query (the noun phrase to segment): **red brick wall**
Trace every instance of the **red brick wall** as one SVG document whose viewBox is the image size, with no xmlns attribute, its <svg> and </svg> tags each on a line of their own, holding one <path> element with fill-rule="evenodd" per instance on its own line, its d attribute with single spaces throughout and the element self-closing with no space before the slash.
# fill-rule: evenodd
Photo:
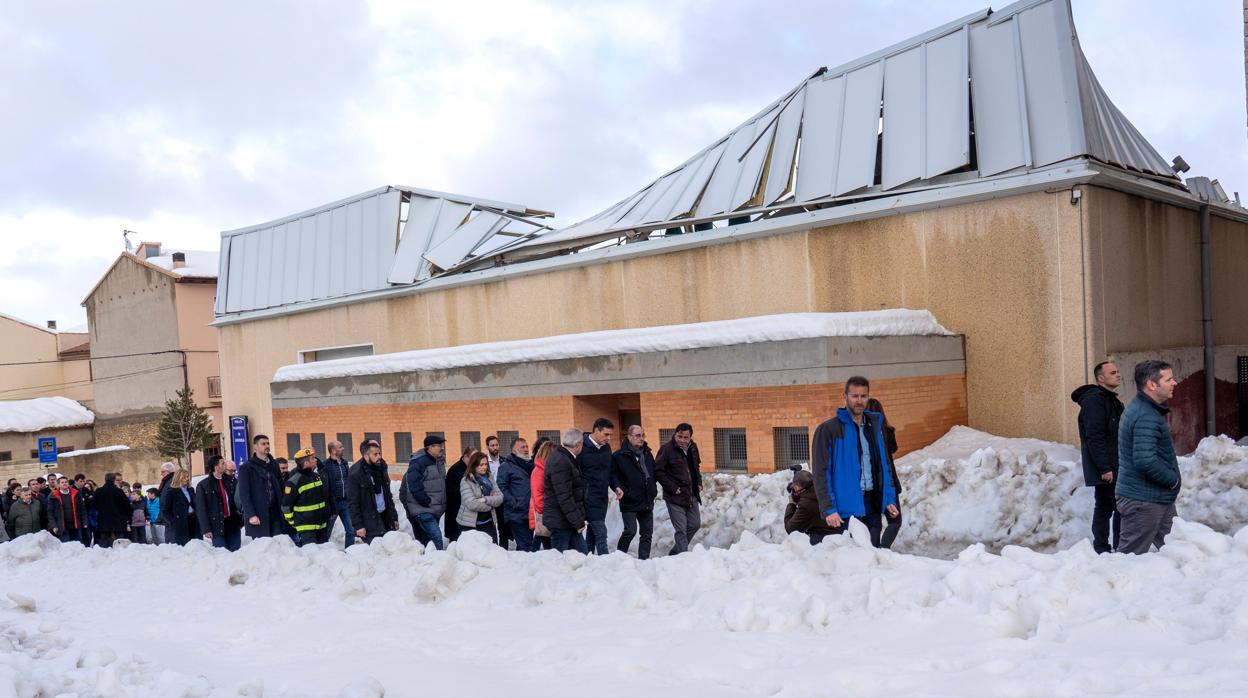
<svg viewBox="0 0 1248 698">
<path fill-rule="evenodd" d="M 394 432 L 412 432 L 413 447 L 418 449 L 426 431 L 445 431 L 449 453 L 458 454 L 460 431 L 480 431 L 482 439 L 500 430 L 515 430 L 532 442 L 538 430 L 560 430 L 574 424 L 587 429 L 595 417 L 605 416 L 617 422 L 619 409 L 637 409 L 637 394 L 613 396 L 555 397 L 282 409 L 274 410 L 274 443 L 281 452 L 288 433 L 299 433 L 304 446 L 310 443 L 310 433 L 323 432 L 329 441 L 339 432 L 352 432 L 357 446 L 366 431 L 381 432 L 383 453 L 392 462 L 394 453 Z M 843 404 L 843 385 L 837 384 L 640 393 L 640 409 L 648 440 L 657 451 L 660 429 L 669 429 L 681 422 L 690 422 L 702 451 L 705 470 L 714 470 L 714 427 L 746 428 L 749 472 L 774 471 L 773 427 L 807 427 L 810 433 Z M 962 374 L 872 381 L 872 395 L 882 401 L 891 424 L 895 425 L 901 454 L 925 446 L 942 436 L 954 425 L 967 423 L 966 386 Z"/>
</svg>

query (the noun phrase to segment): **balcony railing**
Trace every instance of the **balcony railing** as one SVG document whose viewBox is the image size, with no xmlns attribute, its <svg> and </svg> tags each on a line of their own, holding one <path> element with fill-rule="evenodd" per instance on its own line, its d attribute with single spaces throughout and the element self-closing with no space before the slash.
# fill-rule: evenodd
<svg viewBox="0 0 1248 698">
<path fill-rule="evenodd" d="M 207 377 L 208 391 L 208 397 L 211 399 L 220 399 L 222 395 L 221 392 L 221 381 L 219 376 L 212 376 Z"/>
</svg>

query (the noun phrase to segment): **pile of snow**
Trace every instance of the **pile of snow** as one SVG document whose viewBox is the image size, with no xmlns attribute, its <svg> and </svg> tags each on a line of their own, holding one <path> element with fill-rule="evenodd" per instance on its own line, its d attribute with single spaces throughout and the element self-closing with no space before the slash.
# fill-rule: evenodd
<svg viewBox="0 0 1248 698">
<path fill-rule="evenodd" d="M 753 343 L 827 337 L 856 337 L 950 335 L 928 310 L 888 309 L 876 311 L 830 313 L 792 313 L 719 321 L 583 333 L 421 350 L 283 366 L 276 371 L 273 380 L 277 382 L 448 369 L 473 366 L 691 349 Z"/>
<path fill-rule="evenodd" d="M 939 557 L 951 558 L 970 545 L 982 544 L 994 552 L 1010 544 L 1048 552 L 1069 547 L 1090 536 L 1092 489 L 1084 486 L 1079 450 L 1068 445 L 1033 439 L 1000 437 L 959 425 L 930 446 L 899 458 L 896 465 L 902 485 L 903 525 L 895 545 L 898 550 Z M 790 471 L 753 475 L 703 474 L 702 528 L 693 542 L 710 547 L 729 547 L 747 532 L 764 542 L 784 541 L 783 516 Z M 1208 525 L 1218 532 L 1231 533 L 1248 524 L 1248 448 L 1237 446 L 1227 437 L 1204 438 L 1194 454 L 1179 458 L 1184 480 L 1177 506 L 1180 517 Z M 666 554 L 675 537 L 664 504 L 660 500 L 655 509 L 654 554 Z M 613 501 L 606 520 L 611 541 L 617 540 L 623 524 Z"/>
<path fill-rule="evenodd" d="M 58 455 L 58 459 L 62 459 L 107 452 L 128 450 L 131 448 L 127 445 L 111 445 L 111 446 L 89 449 L 84 449 L 66 452 Z"/>
<path fill-rule="evenodd" d="M 172 257 L 174 251 L 164 254 L 147 258 L 146 262 L 156 265 L 179 276 L 191 278 L 217 278 L 219 271 L 219 253 L 215 251 L 181 251 L 185 256 L 185 266 L 175 269 Z"/>
<path fill-rule="evenodd" d="M 522 698 L 592 691 L 595 696 L 1050 695 L 1135 693 L 1153 695 L 1242 695 L 1248 692 L 1248 667 L 1241 660 L 1248 629 L 1248 528 L 1233 538 L 1180 520 L 1163 552 L 1148 556 L 1096 556 L 1086 542 L 1054 555 L 1009 546 L 997 555 L 977 545 L 948 561 L 872 549 L 861 526 L 814 548 L 800 534 L 769 544 L 746 532 L 730 549 L 704 549 L 644 563 L 630 557 L 505 553 L 479 533 L 468 533 L 444 552 L 423 548 L 401 532 L 345 551 L 331 545 L 296 548 L 285 538 L 256 541 L 231 554 L 199 542 L 183 547 L 130 545 L 111 551 L 59 543 L 44 532 L 0 546 L 0 695 L 217 696 L 456 695 L 470 676 L 474 693 Z M 852 637 L 852 660 L 837 661 L 831 649 Z M 128 616 L 134 607 L 149 609 L 140 620 Z"/>
<path fill-rule="evenodd" d="M 58 428 L 64 428 L 93 425 L 94 414 L 74 400 L 62 397 L 46 397 L 23 400 L 9 401 L 0 401 L 0 432 L 19 432 L 26 433 Z"/>
</svg>

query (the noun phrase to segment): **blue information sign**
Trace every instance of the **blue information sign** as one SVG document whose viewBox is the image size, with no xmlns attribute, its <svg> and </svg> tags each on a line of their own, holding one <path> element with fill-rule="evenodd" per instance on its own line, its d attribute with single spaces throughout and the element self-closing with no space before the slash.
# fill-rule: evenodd
<svg viewBox="0 0 1248 698">
<path fill-rule="evenodd" d="M 57 463 L 57 441 L 56 437 L 38 437 L 38 445 L 39 463 L 44 464 L 50 463 L 53 464 Z"/>
<path fill-rule="evenodd" d="M 229 421 L 230 425 L 232 460 L 236 463 L 241 465 L 249 456 L 249 449 L 248 442 L 249 438 L 248 429 L 248 418 L 245 416 L 230 416 Z"/>
</svg>

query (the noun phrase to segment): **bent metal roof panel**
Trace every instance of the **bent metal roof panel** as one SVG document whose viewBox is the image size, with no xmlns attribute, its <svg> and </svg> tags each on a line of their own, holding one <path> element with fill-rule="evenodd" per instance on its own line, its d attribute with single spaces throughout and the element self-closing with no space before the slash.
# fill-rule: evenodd
<svg viewBox="0 0 1248 698">
<path fill-rule="evenodd" d="M 1133 172 L 1180 184 L 1166 162 L 1113 104 L 1093 74 L 1079 45 L 1068 0 L 1027 0 L 994 12 L 988 8 L 842 66 L 818 71 L 714 143 L 637 192 L 586 220 L 535 238 L 508 251 L 513 258 L 578 241 L 589 242 L 687 224 L 799 210 L 850 197 L 891 194 L 956 180 L 1031 170 L 1074 158 L 1089 158 Z"/>
<path fill-rule="evenodd" d="M 587 263 L 604 252 L 677 248 L 696 240 L 721 239 L 920 208 L 1102 178 L 1123 182 L 1133 190 L 1185 204 L 1197 201 L 1160 155 L 1113 104 L 1090 69 L 1074 29 L 1069 0 L 1024 0 L 997 11 L 985 9 L 833 69 L 822 68 L 679 166 L 600 213 L 561 229 L 546 224 L 552 214 L 520 205 L 405 187 L 385 187 L 262 225 L 223 233 L 215 325 L 510 274 L 535 272 L 552 264 Z"/>
<path fill-rule="evenodd" d="M 218 287 L 215 312 L 219 316 L 304 304 L 380 290 L 395 285 L 411 285 L 442 271 L 454 269 L 483 253 L 506 249 L 550 228 L 541 221 L 553 214 L 522 205 L 400 186 L 387 186 L 270 222 L 222 233 Z"/>
</svg>

